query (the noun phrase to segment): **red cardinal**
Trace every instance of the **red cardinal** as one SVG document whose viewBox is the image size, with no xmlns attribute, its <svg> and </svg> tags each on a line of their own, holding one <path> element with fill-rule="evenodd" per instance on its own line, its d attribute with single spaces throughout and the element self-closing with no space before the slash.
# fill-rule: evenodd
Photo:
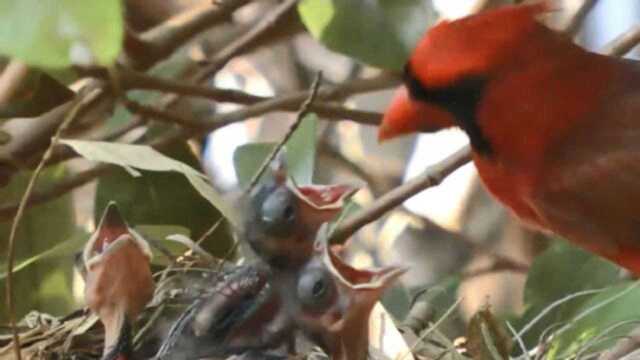
<svg viewBox="0 0 640 360">
<path fill-rule="evenodd" d="M 535 19 L 552 9 L 547 1 L 535 4 L 504 7 L 458 20 L 435 25 L 420 41 L 405 67 L 405 87 L 397 93 L 386 113 L 379 131 L 380 140 L 415 131 L 431 132 L 450 127 L 459 127 L 469 136 L 475 164 L 482 180 L 490 192 L 525 222 L 556 233 L 591 251 L 607 258 L 640 275 L 640 63 L 591 53 L 572 43 L 570 38 L 545 27 Z"/>
</svg>

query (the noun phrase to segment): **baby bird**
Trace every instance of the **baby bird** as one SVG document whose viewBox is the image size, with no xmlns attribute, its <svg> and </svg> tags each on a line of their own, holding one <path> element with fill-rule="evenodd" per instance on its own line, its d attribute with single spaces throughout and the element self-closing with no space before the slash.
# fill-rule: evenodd
<svg viewBox="0 0 640 360">
<path fill-rule="evenodd" d="M 272 172 L 266 180 L 255 188 L 249 195 L 243 236 L 248 242 L 257 255 L 273 268 L 280 269 L 291 269 L 301 266 L 312 256 L 314 239 L 318 229 L 322 223 L 332 220 L 342 209 L 345 203 L 358 189 L 354 186 L 341 184 L 333 185 L 309 185 L 299 186 L 288 179 L 287 167 L 283 155 L 275 159 L 272 165 Z"/>
<path fill-rule="evenodd" d="M 89 308 L 100 317 L 105 329 L 103 360 L 131 360 L 132 352 L 130 343 L 131 323 L 137 316 L 152 297 L 154 288 L 150 266 L 151 253 L 148 243 L 137 233 L 129 227 L 121 215 L 115 203 L 111 202 L 107 207 L 95 232 L 85 246 L 82 255 L 82 272 L 85 282 L 85 299 Z"/>
</svg>

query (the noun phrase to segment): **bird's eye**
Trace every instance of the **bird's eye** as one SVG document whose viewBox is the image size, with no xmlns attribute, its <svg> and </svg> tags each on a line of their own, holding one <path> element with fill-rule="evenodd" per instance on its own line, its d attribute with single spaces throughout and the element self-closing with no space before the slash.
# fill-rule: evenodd
<svg viewBox="0 0 640 360">
<path fill-rule="evenodd" d="M 303 306 L 309 309 L 317 310 L 321 310 L 325 308 L 330 304 L 335 292 L 335 285 L 332 280 L 329 273 L 323 269 L 317 268 L 312 268 L 304 271 L 300 276 L 298 281 L 297 290 L 298 298 Z"/>
<path fill-rule="evenodd" d="M 271 235 L 280 236 L 287 236 L 293 231 L 293 227 L 297 219 L 297 211 L 295 195 L 286 188 L 283 187 L 275 190 L 265 198 L 260 210 L 260 219 L 267 233 Z"/>
</svg>

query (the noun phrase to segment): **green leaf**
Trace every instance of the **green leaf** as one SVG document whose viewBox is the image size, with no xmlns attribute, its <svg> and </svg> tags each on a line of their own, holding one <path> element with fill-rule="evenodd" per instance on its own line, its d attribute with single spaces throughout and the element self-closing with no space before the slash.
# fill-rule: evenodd
<svg viewBox="0 0 640 360">
<path fill-rule="evenodd" d="M 58 68 L 76 64 L 94 63 L 108 65 L 113 63 L 120 51 L 123 37 L 123 11 L 120 0 L 107 0 L 93 1 L 89 4 L 72 0 L 5 0 L 0 3 L 0 53 L 17 58 L 31 65 L 48 68 Z"/>
<path fill-rule="evenodd" d="M 178 234 L 184 236 L 190 237 L 190 231 L 187 227 L 172 225 L 152 225 L 147 224 L 143 225 L 136 225 L 135 230 L 139 232 L 147 241 L 149 241 L 153 256 L 152 260 L 152 264 L 156 265 L 165 266 L 171 263 L 163 251 L 167 251 L 174 257 L 179 256 L 189 249 L 189 247 L 175 242 L 167 240 L 167 237 Z"/>
<path fill-rule="evenodd" d="M 72 244 L 60 245 L 69 239 L 75 239 L 78 230 L 75 221 L 71 195 L 69 194 L 58 199 L 29 208 L 25 212 L 17 233 L 15 255 L 17 265 L 51 249 L 57 249 L 49 254 L 33 261 L 14 275 L 14 294 L 17 318 L 22 318 L 28 311 L 39 310 L 54 314 L 63 314 L 71 310 L 74 304 L 71 289 L 73 256 L 65 256 L 67 251 L 73 253 Z M 7 186 L 0 189 L 0 196 L 6 203 L 15 203 L 22 197 L 31 173 L 25 172 L 15 175 Z M 66 176 L 65 166 L 54 166 L 44 170 L 39 177 L 35 191 L 40 191 L 58 182 Z M 0 240 L 0 250 L 2 262 L 6 261 L 7 241 L 11 225 L 9 221 L 0 224 Z M 7 315 L 4 306 L 0 306 L 0 322 L 6 321 Z M 4 293 L 5 282 L 0 280 L 0 292 Z M 6 272 L 6 262 L 0 271 Z"/>
<path fill-rule="evenodd" d="M 0 118 L 27 117 L 33 117 L 38 116 L 72 99 L 75 95 L 75 93 L 47 74 L 39 71 L 31 70 L 24 83 L 9 103 L 0 107 Z"/>
<path fill-rule="evenodd" d="M 640 320 L 640 316 L 637 305 L 640 301 L 640 283 L 627 282 L 610 288 L 593 297 L 576 309 L 576 318 L 558 330 L 554 335 L 549 354 L 549 359 L 566 358 L 574 358 L 576 354 L 581 352 L 583 356 L 588 353 L 609 348 L 621 337 L 626 335 L 633 329 L 637 327 Z"/>
<path fill-rule="evenodd" d="M 303 22 L 312 35 L 328 47 L 333 50 L 355 58 L 370 65 L 393 70 L 401 70 L 410 53 L 429 25 L 433 24 L 437 20 L 437 15 L 433 9 L 430 1 L 418 0 L 304 0 L 297 6 Z"/>
<path fill-rule="evenodd" d="M 301 123 L 286 144 L 287 156 L 287 160 L 291 165 L 290 174 L 298 184 L 311 184 L 313 179 L 315 164 L 317 142 L 316 140 L 318 117 L 315 113 L 310 113 L 302 119 Z"/>
<path fill-rule="evenodd" d="M 518 330 L 526 326 L 535 318 L 555 302 L 564 299 L 568 299 L 552 309 L 533 326 L 530 326 L 524 337 L 525 341 L 529 344 L 537 343 L 542 332 L 550 326 L 567 321 L 572 318 L 579 306 L 593 297 L 595 293 L 580 294 L 585 291 L 602 289 L 621 281 L 619 268 L 606 260 L 574 246 L 564 241 L 557 241 L 534 261 L 529 272 L 524 293 L 524 298 L 526 309 L 525 314 L 514 324 Z"/>
<path fill-rule="evenodd" d="M 313 113 L 309 113 L 302 121 L 298 128 L 285 145 L 287 166 L 289 176 L 293 177 L 294 181 L 299 184 L 311 184 L 312 180 L 315 163 L 316 145 L 316 135 L 318 116 Z M 234 166 L 240 185 L 246 187 L 267 157 L 276 145 L 275 143 L 251 143 L 239 147 L 235 150 L 233 157 Z"/>
<path fill-rule="evenodd" d="M 163 172 L 142 170 L 143 177 L 131 177 L 125 170 L 117 169 L 104 176 L 100 177 L 97 188 L 94 218 L 98 219 L 103 210 L 110 201 L 115 201 L 130 225 L 136 226 L 140 224 L 161 226 L 171 225 L 180 227 L 188 231 L 187 235 L 198 238 L 204 234 L 221 216 L 217 209 L 211 206 L 189 182 L 182 174 L 171 171 Z M 205 239 L 203 246 L 212 253 L 221 256 L 227 252 L 232 242 L 224 225 Z M 183 142 L 174 145 L 165 150 L 166 155 L 186 166 L 199 167 L 198 161 L 189 149 L 187 144 Z M 162 242 L 168 234 L 151 233 L 154 238 Z"/>
<path fill-rule="evenodd" d="M 226 203 L 222 197 L 208 182 L 205 175 L 184 163 L 164 155 L 148 146 L 92 141 L 70 140 L 61 140 L 61 142 L 71 147 L 80 155 L 90 160 L 104 162 L 121 166 L 132 176 L 137 177 L 143 175 L 137 170 L 144 170 L 158 172 L 178 172 L 185 176 L 193 188 L 197 190 L 200 195 L 206 199 L 226 217 L 235 226 L 239 225 L 239 219 L 234 209 Z M 169 192 L 174 191 L 168 188 Z M 179 202 L 173 204 L 179 205 Z"/>
<path fill-rule="evenodd" d="M 71 258 L 76 253 L 81 250 L 82 247 L 89 237 L 89 234 L 79 228 L 75 235 L 65 241 L 61 242 L 42 252 L 17 262 L 13 269 L 14 274 L 22 270 L 43 260 L 63 258 L 66 257 Z M 0 271 L 0 280 L 4 280 L 7 276 L 6 265 L 3 263 L 2 271 Z"/>
</svg>

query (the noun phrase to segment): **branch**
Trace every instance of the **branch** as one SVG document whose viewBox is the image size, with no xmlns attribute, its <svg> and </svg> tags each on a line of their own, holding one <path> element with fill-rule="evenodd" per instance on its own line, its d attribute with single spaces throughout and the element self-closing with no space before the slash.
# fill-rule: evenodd
<svg viewBox="0 0 640 360">
<path fill-rule="evenodd" d="M 596 4 L 598 0 L 583 0 L 583 1 L 578 8 L 571 18 L 569 19 L 564 27 L 561 31 L 571 37 L 574 37 L 580 29 L 586 17 Z"/>
<path fill-rule="evenodd" d="M 529 271 L 529 267 L 523 264 L 509 260 L 504 262 L 503 259 L 495 259 L 492 263 L 486 266 L 479 268 L 465 271 L 460 274 L 462 280 L 467 280 L 476 277 L 492 274 L 500 272 L 513 272 L 525 274 Z"/>
<path fill-rule="evenodd" d="M 598 358 L 598 360 L 613 360 L 622 359 L 623 357 L 640 348 L 640 329 L 638 327 L 633 330 L 626 336 L 615 344 L 613 348 L 606 351 L 601 354 Z"/>
<path fill-rule="evenodd" d="M 276 145 L 265 159 L 260 167 L 250 182 L 246 192 L 250 193 L 259 181 L 261 176 L 265 172 L 269 165 L 291 137 L 295 131 L 299 126 L 306 115 L 310 112 L 310 108 L 316 98 L 322 78 L 322 73 L 318 72 L 316 77 L 312 85 L 307 98 L 300 107 L 295 120 L 281 141 Z"/>
<path fill-rule="evenodd" d="M 258 40 L 272 29 L 279 25 L 282 19 L 293 10 L 299 0 L 286 0 L 265 16 L 262 20 L 247 32 L 220 51 L 216 55 L 209 65 L 202 69 L 199 76 L 209 78 L 221 69 L 234 57 L 249 50 Z"/>
<path fill-rule="evenodd" d="M 149 106 L 143 105 L 137 102 L 128 99 L 123 101 L 126 108 L 133 113 L 140 115 L 144 118 L 147 117 L 160 121 L 181 126 L 182 127 L 191 130 L 199 130 L 204 131 L 205 129 L 204 124 L 202 123 L 172 111 L 166 110 L 160 110 Z"/>
<path fill-rule="evenodd" d="M 101 164 L 90 169 L 74 174 L 67 179 L 63 180 L 47 189 L 32 194 L 26 204 L 27 208 L 56 199 L 79 187 L 83 186 L 116 167 L 115 165 Z M 12 219 L 15 216 L 19 206 L 18 204 L 8 204 L 0 206 L 0 220 L 4 221 Z"/>
<path fill-rule="evenodd" d="M 119 80 L 123 88 L 129 90 L 155 90 L 185 96 L 190 96 L 204 98 L 216 101 L 250 105 L 269 100 L 273 100 L 276 98 L 254 95 L 243 91 L 211 87 L 193 84 L 170 79 L 159 78 L 132 71 L 122 70 L 119 74 Z M 317 97 L 324 100 L 338 100 L 354 94 L 382 90 L 399 85 L 401 80 L 398 75 L 383 72 L 374 77 L 354 80 L 332 87 L 326 86 L 319 89 Z M 306 98 L 307 90 L 285 95 L 288 101 L 294 102 L 295 106 L 288 105 L 286 109 L 296 109 Z"/>
<path fill-rule="evenodd" d="M 135 69 L 146 69 L 168 56 L 194 36 L 212 26 L 227 20 L 234 11 L 250 2 L 252 0 L 227 0 L 214 4 L 207 3 L 186 11 L 171 18 L 159 25 L 134 38 L 130 34 L 125 44 L 129 45 L 126 52 L 120 62 Z"/>
<path fill-rule="evenodd" d="M 15 241 L 18 229 L 28 202 L 38 178 L 60 137 L 60 136 L 76 118 L 82 108 L 91 103 L 93 98 L 99 96 L 98 92 L 94 91 L 89 94 L 80 101 L 73 104 L 73 106 L 65 116 L 64 120 L 58 127 L 50 144 L 37 167 L 31 176 L 18 206 L 10 231 L 8 241 L 6 292 L 6 303 L 13 334 L 13 346 L 15 351 L 16 359 L 21 360 L 19 333 L 16 323 L 14 302 L 13 301 L 13 272 L 15 256 Z"/>
<path fill-rule="evenodd" d="M 634 25 L 634 26 L 608 44 L 603 48 L 603 53 L 613 56 L 620 56 L 624 55 L 632 50 L 636 46 L 640 43 L 640 25 Z"/>
<path fill-rule="evenodd" d="M 471 160 L 471 150 L 469 146 L 465 146 L 440 162 L 427 168 L 423 174 L 390 191 L 378 199 L 365 209 L 338 225 L 332 235 L 332 241 L 338 243 L 342 243 L 351 236 L 359 229 L 383 216 L 387 212 L 405 201 L 414 195 L 426 189 L 437 185 L 450 174 Z"/>
<path fill-rule="evenodd" d="M 211 26 L 226 20 L 232 12 L 251 1 L 249 0 L 227 0 L 220 5 L 208 5 L 190 10 L 175 17 L 133 39 L 130 33 L 125 41 L 125 46 L 139 47 L 138 51 L 124 53 L 119 62 L 124 65 L 139 69 L 146 69 L 168 56 L 193 36 Z M 20 137 L 20 141 L 13 141 L 5 147 L 14 162 L 19 162 L 32 157 L 42 151 L 48 145 L 53 133 L 64 117 L 62 112 L 57 112 L 52 112 L 42 115 L 42 120 L 46 119 Z M 91 108 L 96 109 L 102 105 L 111 108 L 112 95 L 106 91 L 108 84 L 99 79 L 88 79 L 84 78 L 75 83 L 85 82 L 86 86 L 98 88 L 102 92 Z M 80 114 L 79 118 L 82 123 L 86 122 L 84 114 Z M 102 119 L 105 116 L 97 116 Z"/>
<path fill-rule="evenodd" d="M 5 105 L 10 101 L 28 74 L 29 70 L 26 64 L 16 60 L 11 60 L 8 65 L 4 68 L 0 77 L 0 105 Z"/>
</svg>

